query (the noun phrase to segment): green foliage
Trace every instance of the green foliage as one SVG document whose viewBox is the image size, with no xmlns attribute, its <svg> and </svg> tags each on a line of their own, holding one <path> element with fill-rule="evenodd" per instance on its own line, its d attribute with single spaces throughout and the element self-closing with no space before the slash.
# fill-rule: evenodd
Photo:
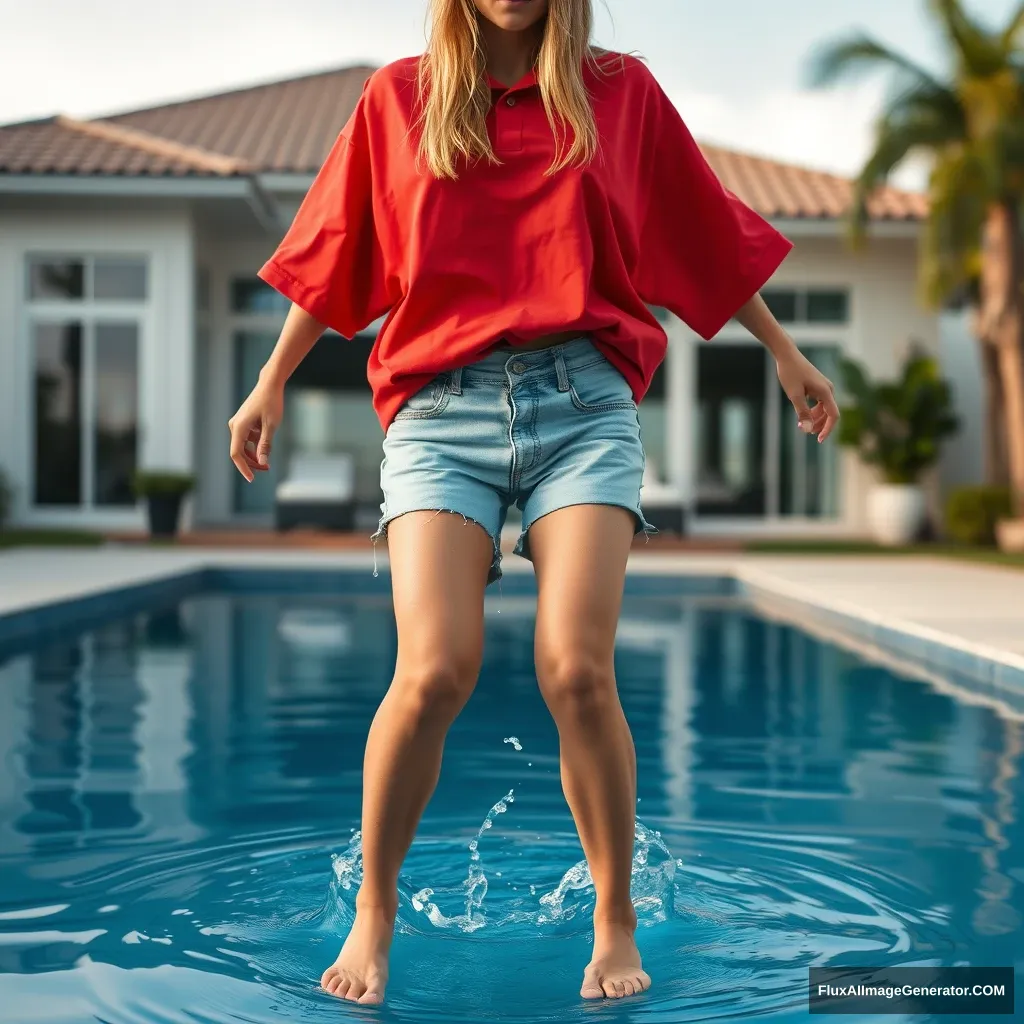
<svg viewBox="0 0 1024 1024">
<path fill-rule="evenodd" d="M 907 158 L 924 153 L 933 166 L 929 190 L 930 207 L 922 251 L 921 288 L 925 299 L 938 306 L 975 281 L 982 261 L 982 228 L 986 208 L 998 203 L 1020 203 L 1024 197 L 1024 3 L 1020 4 L 1002 29 L 993 29 L 968 13 L 962 0 L 929 0 L 934 20 L 947 54 L 947 71 L 938 77 L 904 55 L 862 34 L 831 43 L 816 54 L 810 71 L 813 83 L 823 85 L 872 71 L 885 72 L 891 81 L 890 99 L 878 125 L 874 149 L 857 180 L 851 219 L 852 238 L 861 239 L 867 222 L 870 197 Z"/>
<path fill-rule="evenodd" d="M 942 379 L 937 361 L 925 353 L 914 350 L 906 361 L 899 379 L 891 382 L 872 382 L 859 364 L 850 360 L 841 361 L 841 372 L 845 390 L 852 402 L 841 409 L 839 444 L 856 449 L 862 461 L 879 468 L 888 483 L 912 483 L 938 459 L 943 439 L 958 430 L 958 422 L 953 412 L 951 391 L 947 382 Z"/>
<path fill-rule="evenodd" d="M 13 502 L 13 489 L 4 473 L 0 469 L 0 529 L 4 526 L 8 520 Z"/>
<path fill-rule="evenodd" d="M 963 487 L 951 493 L 947 501 L 946 516 L 946 530 L 951 539 L 957 543 L 974 546 L 994 546 L 996 542 L 995 528 L 998 521 L 1011 516 L 1013 511 L 1011 490 L 1005 487 Z"/>
<path fill-rule="evenodd" d="M 139 471 L 134 478 L 134 489 L 137 497 L 160 496 L 183 496 L 193 489 L 196 480 L 192 475 L 173 472 Z"/>
</svg>

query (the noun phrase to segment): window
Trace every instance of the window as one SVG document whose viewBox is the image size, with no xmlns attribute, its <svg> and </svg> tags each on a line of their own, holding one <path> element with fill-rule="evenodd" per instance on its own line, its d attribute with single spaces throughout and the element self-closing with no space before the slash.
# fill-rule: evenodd
<svg viewBox="0 0 1024 1024">
<path fill-rule="evenodd" d="M 139 413 L 138 399 L 142 304 L 148 293 L 148 264 L 144 258 L 102 256 L 73 258 L 28 257 L 27 284 L 34 399 L 34 504 L 67 507 L 134 507 L 132 481 L 137 465 Z"/>
<path fill-rule="evenodd" d="M 289 300 L 256 277 L 244 277 L 231 280 L 231 308 L 234 313 L 269 314 L 286 313 L 290 306 Z"/>
<path fill-rule="evenodd" d="M 797 321 L 797 293 L 793 291 L 766 290 L 761 293 L 766 304 L 779 323 L 791 323 Z"/>
<path fill-rule="evenodd" d="M 140 301 L 145 299 L 147 294 L 147 266 L 145 261 L 134 259 L 121 259 L 99 258 L 95 260 L 93 272 L 93 297 L 98 300 L 117 300 Z"/>
<path fill-rule="evenodd" d="M 807 292 L 806 318 L 808 322 L 817 323 L 846 323 L 848 319 L 848 292 L 840 290 L 816 290 Z"/>
<path fill-rule="evenodd" d="M 35 371 L 35 500 L 36 504 L 80 505 L 82 496 L 82 323 L 36 323 L 34 327 Z"/>
<path fill-rule="evenodd" d="M 783 324 L 804 323 L 819 323 L 846 324 L 849 319 L 849 292 L 844 289 L 810 289 L 806 290 L 766 289 L 761 293 L 766 304 L 778 321 Z"/>
<path fill-rule="evenodd" d="M 98 301 L 145 301 L 148 290 L 148 265 L 144 258 L 129 256 L 100 256 L 93 258 L 68 259 L 39 256 L 31 256 L 28 261 L 28 298 L 32 301 L 69 301 L 94 299 Z"/>
<path fill-rule="evenodd" d="M 62 261 L 29 259 L 29 298 L 37 300 L 71 300 L 84 298 L 84 263 L 80 261 Z"/>
</svg>

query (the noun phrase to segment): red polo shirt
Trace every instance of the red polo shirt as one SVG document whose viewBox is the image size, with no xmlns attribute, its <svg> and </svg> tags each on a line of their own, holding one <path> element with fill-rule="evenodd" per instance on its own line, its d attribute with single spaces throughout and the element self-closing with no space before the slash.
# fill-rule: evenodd
<svg viewBox="0 0 1024 1024">
<path fill-rule="evenodd" d="M 417 58 L 400 61 L 374 73 L 275 254 L 260 271 L 260 277 L 322 323 L 350 338 L 387 313 L 367 366 L 376 412 L 385 430 L 405 400 L 441 372 L 475 361 L 502 338 L 513 345 L 565 330 L 586 333 L 626 379 L 640 402 L 666 352 L 667 338 L 648 306 L 665 306 L 704 338 L 711 338 L 765 284 L 792 247 L 788 240 L 721 186 L 671 102 L 639 59 L 613 55 L 585 72 L 600 141 L 599 155 L 590 165 L 547 175 L 556 147 L 533 74 L 508 89 L 491 79 L 493 102 L 487 126 L 499 163 L 464 164 L 456 181 L 435 179 L 419 163 L 410 127 L 415 120 Z"/>
</svg>

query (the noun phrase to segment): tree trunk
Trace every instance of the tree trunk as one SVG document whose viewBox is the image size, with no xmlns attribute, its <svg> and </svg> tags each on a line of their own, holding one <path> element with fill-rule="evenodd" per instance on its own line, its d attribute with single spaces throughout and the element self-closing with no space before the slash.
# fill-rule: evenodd
<svg viewBox="0 0 1024 1024">
<path fill-rule="evenodd" d="M 988 485 L 1004 487 L 1009 485 L 1009 475 L 1006 448 L 1006 422 L 999 353 L 995 346 L 988 341 L 982 339 L 981 346 L 985 408 L 984 438 L 985 480 Z"/>
<path fill-rule="evenodd" d="M 1006 454 L 1006 436 L 1004 407 L 998 351 L 992 339 L 984 333 L 984 324 L 980 309 L 977 305 L 971 309 L 970 326 L 977 343 L 980 356 L 984 407 L 983 414 L 983 438 L 984 482 L 990 486 L 1008 486 L 1009 482 Z"/>
<path fill-rule="evenodd" d="M 1016 515 L 1024 515 L 1024 295 L 1021 290 L 1024 279 L 1024 261 L 1016 203 L 1006 201 L 989 207 L 985 223 L 981 283 L 981 306 L 979 312 L 979 326 L 981 337 L 990 339 L 995 349 L 999 370 L 1005 430 L 1005 448 L 1009 480 L 1014 497 Z"/>
</svg>

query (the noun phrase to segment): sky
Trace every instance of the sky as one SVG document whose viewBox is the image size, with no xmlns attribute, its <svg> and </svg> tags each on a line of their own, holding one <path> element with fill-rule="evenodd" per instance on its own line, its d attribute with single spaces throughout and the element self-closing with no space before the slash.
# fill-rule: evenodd
<svg viewBox="0 0 1024 1024">
<path fill-rule="evenodd" d="M 64 113 L 79 117 L 96 116 L 355 63 L 381 64 L 422 51 L 427 0 L 176 0 L 172 3 L 121 0 L 0 0 L 0 124 Z M 873 124 L 885 94 L 880 80 L 821 92 L 807 88 L 808 59 L 819 43 L 863 30 L 938 69 L 944 53 L 927 17 L 928 0 L 597 0 L 597 42 L 607 47 L 642 54 L 699 139 L 814 168 L 852 175 L 869 150 Z M 995 24 L 1003 23 L 1022 0 L 965 0 L 966 5 Z M 914 187 L 923 181 L 920 167 L 906 171 L 899 183 Z"/>
</svg>

